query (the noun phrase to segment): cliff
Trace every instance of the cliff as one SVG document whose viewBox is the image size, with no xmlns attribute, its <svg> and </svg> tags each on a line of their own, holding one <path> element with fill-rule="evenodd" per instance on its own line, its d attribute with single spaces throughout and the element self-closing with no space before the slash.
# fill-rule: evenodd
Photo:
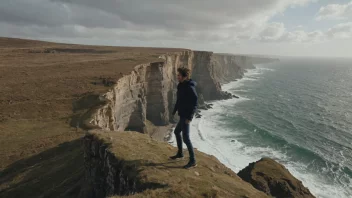
<svg viewBox="0 0 352 198">
<path fill-rule="evenodd" d="M 81 189 L 79 197 L 85 198 L 122 197 L 178 197 L 182 198 L 187 197 L 222 197 L 245 198 L 267 198 L 271 197 L 286 198 L 314 198 L 310 191 L 282 165 L 269 158 L 264 158 L 254 163 L 252 163 L 242 170 L 237 175 L 231 170 L 218 161 L 214 156 L 210 156 L 196 150 L 198 165 L 196 168 L 187 170 L 181 167 L 187 162 L 187 159 L 175 160 L 169 160 L 168 157 L 176 153 L 176 148 L 164 142 L 157 141 L 143 134 L 136 132 L 120 132 L 96 130 L 92 130 L 84 137 L 84 148 L 85 186 Z"/>
<path fill-rule="evenodd" d="M 196 151 L 198 162 L 198 168 L 189 170 L 181 169 L 186 160 L 174 161 L 168 161 L 168 157 L 176 152 L 176 149 L 166 143 L 156 141 L 145 135 L 134 132 L 118 132 L 99 131 L 95 130 L 86 135 L 84 142 L 86 177 L 89 185 L 81 193 L 80 197 L 101 198 L 99 197 L 117 196 L 115 197 L 130 195 L 130 197 L 219 197 L 231 197 L 264 198 L 268 196 L 252 187 L 249 183 L 243 181 L 234 173 L 222 164 L 214 157 Z"/>
<path fill-rule="evenodd" d="M 97 198 L 115 195 L 119 196 L 132 195 L 136 197 L 256 197 L 267 197 L 265 194 L 253 188 L 250 184 L 243 181 L 234 173 L 223 165 L 215 158 L 197 151 L 197 158 L 200 165 L 194 171 L 180 169 L 185 161 L 170 162 L 167 158 L 176 152 L 175 148 L 165 143 L 152 140 L 149 136 L 134 132 L 124 132 L 128 131 L 136 131 L 146 133 L 150 133 L 148 125 L 164 126 L 172 122 L 170 114 L 176 99 L 176 72 L 178 67 L 189 67 L 192 71 L 192 78 L 199 84 L 197 88 L 201 105 L 207 100 L 226 99 L 233 96 L 221 90 L 221 84 L 241 78 L 247 69 L 254 68 L 250 58 L 243 56 L 215 54 L 208 52 L 187 50 L 182 52 L 171 53 L 159 56 L 160 60 L 135 66 L 132 72 L 120 78 L 107 93 L 96 96 L 89 96 L 80 100 L 81 103 L 91 104 L 89 109 L 81 117 L 81 126 L 91 131 L 85 137 L 85 147 L 86 191 L 82 191 L 81 196 Z"/>
<path fill-rule="evenodd" d="M 131 130 L 148 133 L 146 123 L 148 121 L 157 126 L 165 126 L 172 122 L 171 114 L 176 98 L 176 72 L 178 67 L 189 67 L 192 71 L 192 77 L 198 84 L 197 89 L 199 96 L 199 102 L 202 106 L 206 100 L 229 99 L 232 95 L 221 90 L 221 84 L 229 82 L 242 77 L 245 71 L 254 67 L 249 58 L 244 56 L 213 54 L 212 52 L 192 51 L 187 50 L 182 52 L 165 54 L 160 56 L 160 61 L 137 65 L 130 74 L 122 76 L 107 93 L 100 95 L 89 101 L 81 100 L 87 103 L 96 104 L 94 108 L 90 108 L 80 119 L 80 126 L 88 129 L 97 128 L 114 131 L 120 131 Z"/>
</svg>

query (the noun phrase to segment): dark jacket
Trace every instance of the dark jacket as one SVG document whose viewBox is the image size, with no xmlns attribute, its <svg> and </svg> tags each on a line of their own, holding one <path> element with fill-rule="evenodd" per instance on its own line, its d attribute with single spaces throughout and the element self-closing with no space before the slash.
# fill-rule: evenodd
<svg viewBox="0 0 352 198">
<path fill-rule="evenodd" d="M 178 115 L 191 121 L 197 109 L 198 103 L 198 98 L 195 87 L 196 86 L 196 82 L 192 80 L 188 80 L 178 84 L 177 89 L 177 101 L 174 108 L 173 115 L 178 111 Z"/>
</svg>

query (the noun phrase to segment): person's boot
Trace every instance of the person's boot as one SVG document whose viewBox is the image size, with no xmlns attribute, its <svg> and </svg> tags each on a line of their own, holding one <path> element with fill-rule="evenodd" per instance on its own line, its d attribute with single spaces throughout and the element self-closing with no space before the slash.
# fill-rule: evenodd
<svg viewBox="0 0 352 198">
<path fill-rule="evenodd" d="M 175 160 L 181 158 L 183 158 L 184 157 L 182 153 L 179 152 L 175 155 L 170 157 L 170 159 Z"/>
<path fill-rule="evenodd" d="M 193 168 L 197 166 L 197 163 L 194 161 L 189 161 L 189 163 L 182 168 L 188 169 Z"/>
</svg>

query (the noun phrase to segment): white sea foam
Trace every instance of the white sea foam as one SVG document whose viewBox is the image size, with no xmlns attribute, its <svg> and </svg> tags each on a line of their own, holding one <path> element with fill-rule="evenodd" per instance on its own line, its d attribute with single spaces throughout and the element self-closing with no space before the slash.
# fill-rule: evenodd
<svg viewBox="0 0 352 198">
<path fill-rule="evenodd" d="M 302 181 L 305 186 L 309 188 L 312 193 L 319 198 L 350 198 L 352 192 L 351 187 L 336 185 L 332 185 L 325 181 L 323 175 L 317 175 L 307 172 L 307 164 L 290 161 L 288 156 L 286 154 L 268 147 L 261 147 L 245 145 L 235 138 L 242 135 L 241 131 L 236 131 L 227 129 L 222 126 L 219 114 L 225 112 L 229 107 L 237 103 L 247 100 L 246 98 L 241 98 L 239 99 L 233 99 L 222 101 L 213 101 L 213 109 L 201 112 L 203 118 L 192 120 L 191 127 L 191 139 L 194 147 L 203 152 L 217 157 L 222 163 L 236 172 L 237 172 L 245 167 L 250 163 L 258 160 L 264 156 L 270 157 L 275 159 L 286 166 L 289 171 L 296 177 Z M 264 68 L 259 68 L 254 70 L 250 70 L 246 73 L 246 77 L 240 80 L 226 84 L 222 86 L 223 90 L 228 91 L 235 90 L 239 88 L 247 81 L 256 79 L 250 77 L 261 75 L 264 72 L 270 72 L 275 70 Z M 171 145 L 177 146 L 173 135 L 171 141 Z"/>
</svg>

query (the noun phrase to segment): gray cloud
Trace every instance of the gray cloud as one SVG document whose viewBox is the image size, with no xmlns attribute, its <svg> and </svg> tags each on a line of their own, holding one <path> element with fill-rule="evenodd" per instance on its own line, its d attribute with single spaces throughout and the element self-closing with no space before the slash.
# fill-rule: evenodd
<svg viewBox="0 0 352 198">
<path fill-rule="evenodd" d="M 316 19 L 318 20 L 329 19 L 340 20 L 345 19 L 352 18 L 352 0 L 351 2 L 344 4 L 331 4 L 321 7 L 317 15 Z"/>
<path fill-rule="evenodd" d="M 203 45 L 202 43 L 220 44 L 226 42 L 233 42 L 261 37 L 263 41 L 268 40 L 278 41 L 284 37 L 280 34 L 286 34 L 284 26 L 268 23 L 269 19 L 276 14 L 285 10 L 288 6 L 304 4 L 315 0 L 249 0 L 245 1 L 239 0 L 180 0 L 176 1 L 172 0 L 75 0 L 13 0 L 0 2 L 0 36 L 11 36 L 32 38 L 59 39 L 74 41 L 90 39 L 96 41 L 106 42 L 107 40 L 114 41 L 119 44 L 129 45 L 140 41 L 140 46 L 153 40 L 156 45 L 163 43 L 181 43 L 185 42 L 196 45 Z"/>
<path fill-rule="evenodd" d="M 348 22 L 350 23 L 344 23 L 338 24 L 335 26 L 331 28 L 327 31 L 327 35 L 331 38 L 341 38 L 339 39 L 348 38 L 352 38 L 352 22 Z"/>
<path fill-rule="evenodd" d="M 50 26 L 54 25 L 56 26 L 63 25 L 69 23 L 69 20 L 64 6 L 59 4 L 54 3 L 50 3 L 45 1 L 36 0 L 32 1 L 16 0 L 12 0 L 10 1 L 2 1 L 0 4 L 0 21 L 21 25 L 38 24 L 36 25 Z"/>
<path fill-rule="evenodd" d="M 267 28 L 266 26 L 259 35 L 258 34 L 260 40 L 265 41 L 277 41 L 281 39 L 284 35 L 286 32 L 286 31 L 285 27 L 283 23 L 272 23 L 268 25 L 267 24 Z"/>
<path fill-rule="evenodd" d="M 55 2 L 44 0 L 33 0 L 29 1 L 23 0 L 13 0 L 5 2 L 0 2 L 0 21 L 20 25 L 29 25 L 48 26 L 52 27 L 56 26 L 73 25 L 79 25 L 87 27 L 123 28 L 129 24 L 121 20 L 118 15 L 117 15 L 93 8 L 84 6 L 67 4 L 59 2 Z"/>
<path fill-rule="evenodd" d="M 220 0 L 216 1 L 210 0 L 195 0 L 191 1 L 181 0 L 177 1 L 169 0 L 146 0 L 142 1 L 138 0 L 106 0 L 102 2 L 94 0 L 52 0 L 55 2 L 62 2 L 71 5 L 80 5 L 89 7 L 113 14 L 118 16 L 123 20 L 139 26 L 160 27 L 182 29 L 196 29 L 214 27 L 219 27 L 225 24 L 230 24 L 240 20 L 242 20 L 262 12 L 264 11 L 268 11 L 278 5 L 279 0 L 268 0 L 264 2 L 260 0 L 242 1 L 238 1 Z"/>
</svg>

